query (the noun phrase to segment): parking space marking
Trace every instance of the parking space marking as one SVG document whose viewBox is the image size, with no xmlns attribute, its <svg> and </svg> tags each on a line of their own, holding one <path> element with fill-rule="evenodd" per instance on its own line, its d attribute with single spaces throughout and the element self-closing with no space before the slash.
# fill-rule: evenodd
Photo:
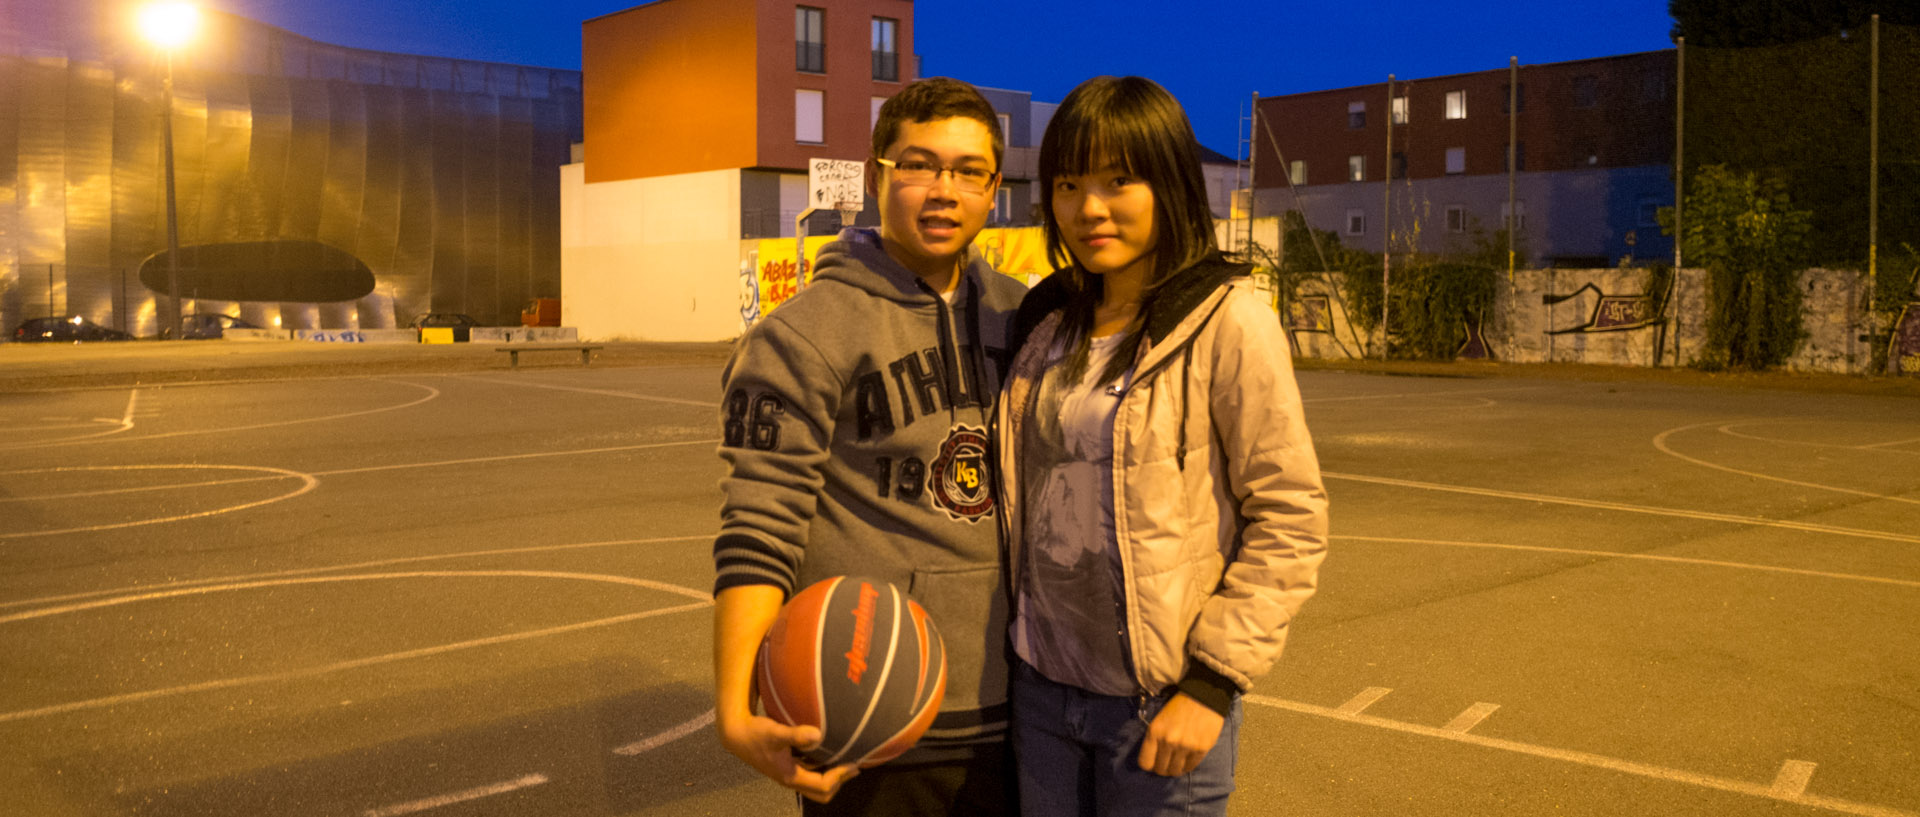
<svg viewBox="0 0 1920 817">
<path fill-rule="evenodd" d="M 1395 537 L 1383 537 L 1336 534 L 1330 539 L 1363 542 L 1416 544 L 1525 551 L 1590 556 L 1606 558 L 1665 562 L 1691 565 L 1772 572 L 1822 578 L 1920 588 L 1920 581 L 1856 574 L 1850 574 L 1738 562 L 1638 553 L 1556 547 Z"/>
<path fill-rule="evenodd" d="M 365 811 L 363 817 L 396 817 L 520 790 L 548 783 L 549 779 L 545 774 L 533 773 L 511 780 L 438 796 L 420 799 Z"/>
<path fill-rule="evenodd" d="M 1335 711 L 1347 715 L 1357 715 L 1391 692 L 1390 688 L 1368 687 L 1343 704 Z"/>
<path fill-rule="evenodd" d="M 1243 696 L 1245 702 L 1307 715 L 1334 719 L 1361 725 L 1564 762 L 1719 791 L 1766 798 L 1824 810 L 1867 817 L 1920 817 L 1919 813 L 1883 806 L 1801 793 L 1789 796 L 1777 795 L 1774 784 L 1761 784 L 1695 773 L 1574 750 L 1561 749 L 1402 722 L 1256 694 Z"/>
<path fill-rule="evenodd" d="M 1787 760 L 1783 764 L 1772 786 L 1773 796 L 1782 799 L 1793 799 L 1803 795 L 1817 767 L 1815 763 L 1797 760 Z"/>
<path fill-rule="evenodd" d="M 706 712 L 659 734 L 613 749 L 613 753 L 625 756 L 633 756 L 649 751 L 698 731 L 714 723 L 716 718 L 716 709 L 708 709 Z"/>
<path fill-rule="evenodd" d="M 1668 438 L 1679 432 L 1715 425 L 1721 420 L 1678 427 L 1661 432 L 1653 438 L 1652 443 L 1656 449 L 1670 456 L 1695 465 L 1751 478 L 1771 481 L 1806 488 L 1864 497 L 1880 500 L 1920 505 L 1920 498 L 1911 498 L 1859 490 L 1793 479 L 1721 465 L 1675 451 L 1667 442 Z"/>
<path fill-rule="evenodd" d="M 0 624 L 160 599 L 279 586 L 409 578 L 556 578 L 617 584 L 662 591 L 698 600 L 692 603 L 593 620 L 330 663 L 280 672 L 241 676 L 0 713 L 0 723 L 10 722 L 194 693 L 322 676 L 335 672 L 439 655 L 461 650 L 497 645 L 633 622 L 663 615 L 711 608 L 713 602 L 707 593 L 668 583 L 623 576 L 547 571 L 511 570 L 470 570 L 466 571 L 430 571 L 298 577 L 181 588 L 31 610 L 0 617 Z"/>
<path fill-rule="evenodd" d="M 1445 731 L 1460 733 L 1467 733 L 1501 707 L 1495 703 L 1477 702 L 1462 712 L 1442 727 Z"/>
<path fill-rule="evenodd" d="M 1916 544 L 1920 544 L 1920 536 L 1899 534 L 1882 531 L 1711 512 L 1676 509 L 1600 500 L 1595 500 L 1439 483 L 1327 471 L 1322 471 L 1322 478 L 1398 487 L 1606 510 L 1720 522 L 1759 527 L 1767 527 Z"/>
</svg>

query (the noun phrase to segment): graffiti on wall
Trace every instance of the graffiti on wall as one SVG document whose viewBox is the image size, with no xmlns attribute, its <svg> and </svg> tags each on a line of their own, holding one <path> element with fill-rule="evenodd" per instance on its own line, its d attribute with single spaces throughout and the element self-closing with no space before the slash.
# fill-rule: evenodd
<svg viewBox="0 0 1920 817">
<path fill-rule="evenodd" d="M 1909 302 L 1903 309 L 1899 318 L 1895 323 L 1889 348 L 1888 365 L 1891 373 L 1920 375 L 1920 302 Z"/>
<path fill-rule="evenodd" d="M 1588 283 L 1571 293 L 1564 295 L 1547 294 L 1542 296 L 1543 304 L 1554 307 L 1552 320 L 1546 330 L 1548 334 L 1619 331 L 1645 328 L 1658 324 L 1661 320 L 1652 297 L 1644 295 L 1607 295 L 1592 283 Z"/>
<path fill-rule="evenodd" d="M 793 238 L 758 240 L 756 249 L 749 250 L 741 268 L 741 315 L 745 329 L 798 293 L 821 247 L 834 240 L 838 236 L 818 236 L 805 239 L 805 258 L 797 257 Z M 1050 273 L 1051 267 L 1046 261 L 1045 239 L 1041 227 L 986 229 L 976 239 L 974 245 L 997 270 L 1031 285 Z"/>
</svg>

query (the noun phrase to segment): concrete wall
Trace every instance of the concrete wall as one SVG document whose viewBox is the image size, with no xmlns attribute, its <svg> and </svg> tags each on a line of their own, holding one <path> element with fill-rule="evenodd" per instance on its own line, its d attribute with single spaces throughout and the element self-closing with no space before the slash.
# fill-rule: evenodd
<svg viewBox="0 0 1920 817">
<path fill-rule="evenodd" d="M 588 184 L 583 163 L 561 168 L 562 324 L 577 328 L 581 340 L 719 341 L 739 333 L 740 170 L 721 170 Z"/>
</svg>

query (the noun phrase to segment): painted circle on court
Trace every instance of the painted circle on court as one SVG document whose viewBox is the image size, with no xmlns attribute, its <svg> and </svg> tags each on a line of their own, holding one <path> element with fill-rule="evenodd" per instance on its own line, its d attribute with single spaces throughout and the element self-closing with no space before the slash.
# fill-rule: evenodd
<svg viewBox="0 0 1920 817">
<path fill-rule="evenodd" d="M 193 464 L 152 464 L 113 466 L 78 466 L 0 471 L 0 508 L 26 509 L 32 512 L 0 513 L 0 540 L 93 532 L 216 516 L 298 497 L 319 485 L 316 477 L 299 471 L 262 466 Z M 184 474 L 187 478 L 163 479 L 169 473 Z"/>
</svg>

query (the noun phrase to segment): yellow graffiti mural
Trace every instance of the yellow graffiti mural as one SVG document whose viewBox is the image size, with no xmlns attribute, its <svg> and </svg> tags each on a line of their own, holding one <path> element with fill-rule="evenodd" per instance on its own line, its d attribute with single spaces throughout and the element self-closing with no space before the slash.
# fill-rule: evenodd
<svg viewBox="0 0 1920 817">
<path fill-rule="evenodd" d="M 985 229 L 975 240 L 975 245 L 993 266 L 1002 273 L 1029 283 L 1036 282 L 1051 272 L 1053 266 L 1047 262 L 1044 231 L 1039 227 Z M 764 239 L 757 242 L 755 280 L 759 294 L 758 315 L 765 315 L 798 292 L 802 280 L 795 253 L 795 240 L 786 239 Z M 833 235 L 806 238 L 807 272 L 811 272 L 813 262 L 820 248 L 833 240 Z"/>
</svg>

